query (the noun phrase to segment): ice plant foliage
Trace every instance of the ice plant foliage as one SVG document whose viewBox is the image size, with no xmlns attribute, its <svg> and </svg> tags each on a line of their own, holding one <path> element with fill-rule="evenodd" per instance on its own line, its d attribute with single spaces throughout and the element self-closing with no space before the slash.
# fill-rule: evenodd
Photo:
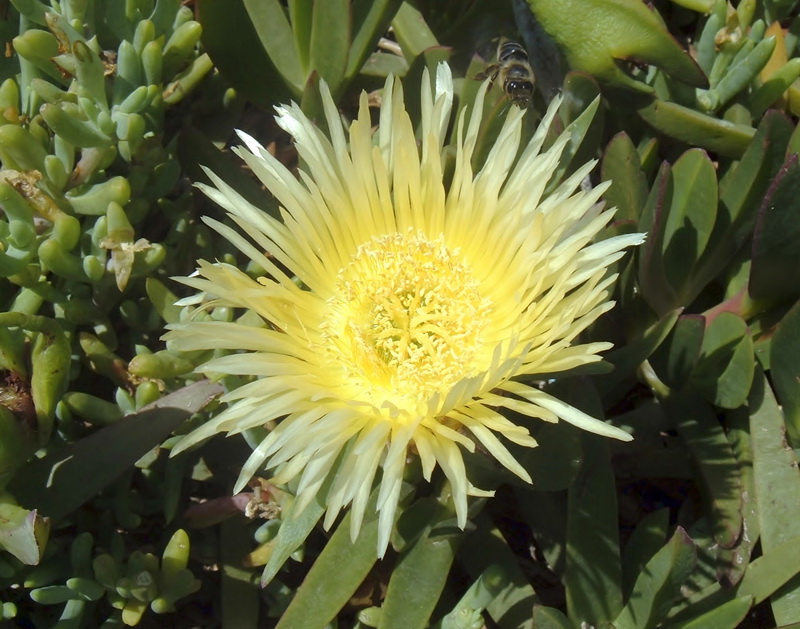
<svg viewBox="0 0 800 629">
<path fill-rule="evenodd" d="M 179 350 L 221 349 L 235 352 L 204 364 L 203 373 L 253 376 L 254 380 L 226 394 L 227 409 L 183 439 L 177 449 L 182 450 L 220 432 L 232 434 L 271 422 L 278 422 L 245 463 L 236 486 L 236 492 L 265 464 L 277 485 L 291 483 L 302 507 L 315 497 L 326 478 L 336 473 L 326 497 L 325 527 L 330 527 L 343 507 L 352 504 L 352 537 L 358 534 L 375 478 L 380 477 L 378 553 L 387 549 L 408 454 L 418 455 L 426 480 L 438 465 L 450 481 L 459 525 L 466 525 L 468 495 L 487 495 L 468 481 L 461 448 L 472 451 L 478 443 L 518 477 L 531 479 L 498 438 L 531 447 L 537 445 L 526 429 L 506 419 L 504 409 L 554 423 L 559 418 L 591 432 L 627 441 L 629 435 L 566 404 L 531 384 L 538 374 L 551 374 L 596 361 L 610 343 L 579 343 L 578 334 L 612 306 L 608 290 L 616 278 L 607 268 L 643 237 L 641 233 L 593 241 L 614 214 L 597 203 L 606 186 L 575 192 L 594 164 L 585 165 L 547 197 L 542 196 L 569 136 L 564 134 L 544 153 L 541 144 L 560 103 L 554 101 L 529 145 L 520 147 L 522 111 L 513 106 L 481 172 L 474 173 L 470 165 L 479 130 L 485 84 L 470 115 L 458 116 L 455 167 L 449 190 L 443 182 L 443 146 L 452 111 L 453 83 L 448 65 L 438 67 L 434 89 L 427 75 L 422 79 L 420 147 L 405 107 L 400 83 L 389 78 L 384 89 L 378 129 L 373 135 L 365 94 L 347 136 L 328 90 L 322 86 L 329 138 L 294 105 L 277 108 L 277 122 L 294 137 L 303 166 L 295 176 L 251 137 L 241 133 L 245 146 L 236 151 L 282 205 L 282 221 L 271 218 L 210 172 L 214 187 L 201 186 L 207 195 L 227 210 L 236 228 L 206 217 L 206 222 L 266 272 L 256 280 L 232 265 L 202 261 L 196 274 L 180 281 L 200 291 L 201 310 L 218 304 L 249 310 L 258 315 L 264 325 L 196 320 L 173 326 L 166 338 Z"/>
</svg>

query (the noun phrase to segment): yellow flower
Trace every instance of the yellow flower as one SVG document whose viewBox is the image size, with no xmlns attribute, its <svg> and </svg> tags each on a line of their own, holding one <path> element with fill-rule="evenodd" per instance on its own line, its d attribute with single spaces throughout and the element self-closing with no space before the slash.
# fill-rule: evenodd
<svg viewBox="0 0 800 629">
<path fill-rule="evenodd" d="M 513 106 L 481 172 L 474 173 L 469 165 L 477 139 L 486 84 L 481 88 L 471 116 L 458 116 L 454 175 L 448 188 L 443 181 L 443 144 L 451 115 L 453 84 L 449 66 L 441 64 L 433 90 L 427 75 L 422 80 L 420 148 L 405 108 L 400 84 L 389 78 L 384 89 L 378 130 L 373 136 L 366 96 L 362 94 L 359 113 L 346 135 L 328 90 L 322 86 L 329 139 L 294 105 L 278 108 L 277 123 L 294 137 L 304 168 L 295 176 L 247 134 L 240 134 L 246 146 L 236 151 L 282 205 L 282 222 L 253 206 L 211 172 L 214 187 L 200 187 L 227 212 L 239 230 L 206 217 L 206 222 L 266 272 L 256 281 L 232 265 L 201 261 L 197 275 L 180 280 L 211 300 L 200 308 L 221 304 L 254 312 L 264 323 L 258 327 L 238 322 L 194 321 L 172 326 L 166 337 L 179 350 L 219 349 L 237 352 L 204 364 L 203 373 L 254 376 L 255 380 L 226 394 L 228 409 L 180 441 L 177 452 L 220 432 L 234 434 L 278 419 L 277 425 L 246 461 L 235 488 L 237 492 L 264 465 L 273 471 L 273 484 L 293 483 L 301 508 L 314 497 L 344 451 L 327 498 L 326 528 L 345 505 L 352 504 L 352 538 L 358 534 L 376 473 L 380 470 L 378 554 L 387 549 L 409 450 L 418 454 L 426 480 L 438 464 L 450 481 L 459 526 L 466 525 L 468 495 L 491 495 L 472 486 L 467 477 L 460 448 L 472 451 L 477 442 L 513 473 L 530 482 L 529 475 L 497 437 L 532 448 L 536 443 L 527 430 L 502 416 L 505 409 L 554 423 L 559 418 L 592 432 L 628 441 L 629 435 L 572 407 L 530 384 L 537 374 L 551 374 L 594 362 L 610 343 L 577 343 L 578 334 L 612 306 L 608 290 L 616 278 L 606 269 L 643 236 L 633 234 L 592 242 L 614 214 L 597 203 L 606 186 L 575 192 L 594 164 L 586 164 L 545 199 L 542 195 L 569 137 L 563 134 L 547 152 L 539 150 L 560 102 L 553 102 L 532 141 L 520 151 L 522 111 Z"/>
</svg>

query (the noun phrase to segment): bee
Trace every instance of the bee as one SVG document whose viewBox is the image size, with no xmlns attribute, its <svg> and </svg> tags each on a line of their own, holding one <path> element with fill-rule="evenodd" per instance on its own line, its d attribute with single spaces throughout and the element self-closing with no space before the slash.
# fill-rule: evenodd
<svg viewBox="0 0 800 629">
<path fill-rule="evenodd" d="M 475 78 L 481 80 L 488 78 L 492 82 L 501 79 L 504 92 L 511 102 L 521 108 L 529 107 L 533 94 L 535 77 L 525 50 L 520 44 L 512 41 L 504 41 L 498 46 L 497 55 L 497 63 L 489 65 L 484 72 L 479 73 Z"/>
</svg>

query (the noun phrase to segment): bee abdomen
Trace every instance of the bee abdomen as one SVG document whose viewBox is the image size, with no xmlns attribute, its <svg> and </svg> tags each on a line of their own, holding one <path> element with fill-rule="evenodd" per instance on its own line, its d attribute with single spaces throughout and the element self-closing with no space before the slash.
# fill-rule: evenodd
<svg viewBox="0 0 800 629">
<path fill-rule="evenodd" d="M 505 64 L 513 61 L 526 62 L 528 61 L 528 55 L 521 45 L 512 41 L 507 41 L 500 45 L 498 52 L 498 61 Z"/>
</svg>

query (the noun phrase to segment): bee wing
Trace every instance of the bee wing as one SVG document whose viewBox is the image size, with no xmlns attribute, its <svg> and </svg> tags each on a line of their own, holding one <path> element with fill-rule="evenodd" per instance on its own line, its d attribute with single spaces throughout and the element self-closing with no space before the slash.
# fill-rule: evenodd
<svg viewBox="0 0 800 629">
<path fill-rule="evenodd" d="M 474 76 L 474 80 L 478 80 L 482 81 L 486 79 L 495 80 L 498 74 L 499 70 L 499 64 L 492 64 L 487 66 L 484 71 L 478 73 Z"/>
</svg>

